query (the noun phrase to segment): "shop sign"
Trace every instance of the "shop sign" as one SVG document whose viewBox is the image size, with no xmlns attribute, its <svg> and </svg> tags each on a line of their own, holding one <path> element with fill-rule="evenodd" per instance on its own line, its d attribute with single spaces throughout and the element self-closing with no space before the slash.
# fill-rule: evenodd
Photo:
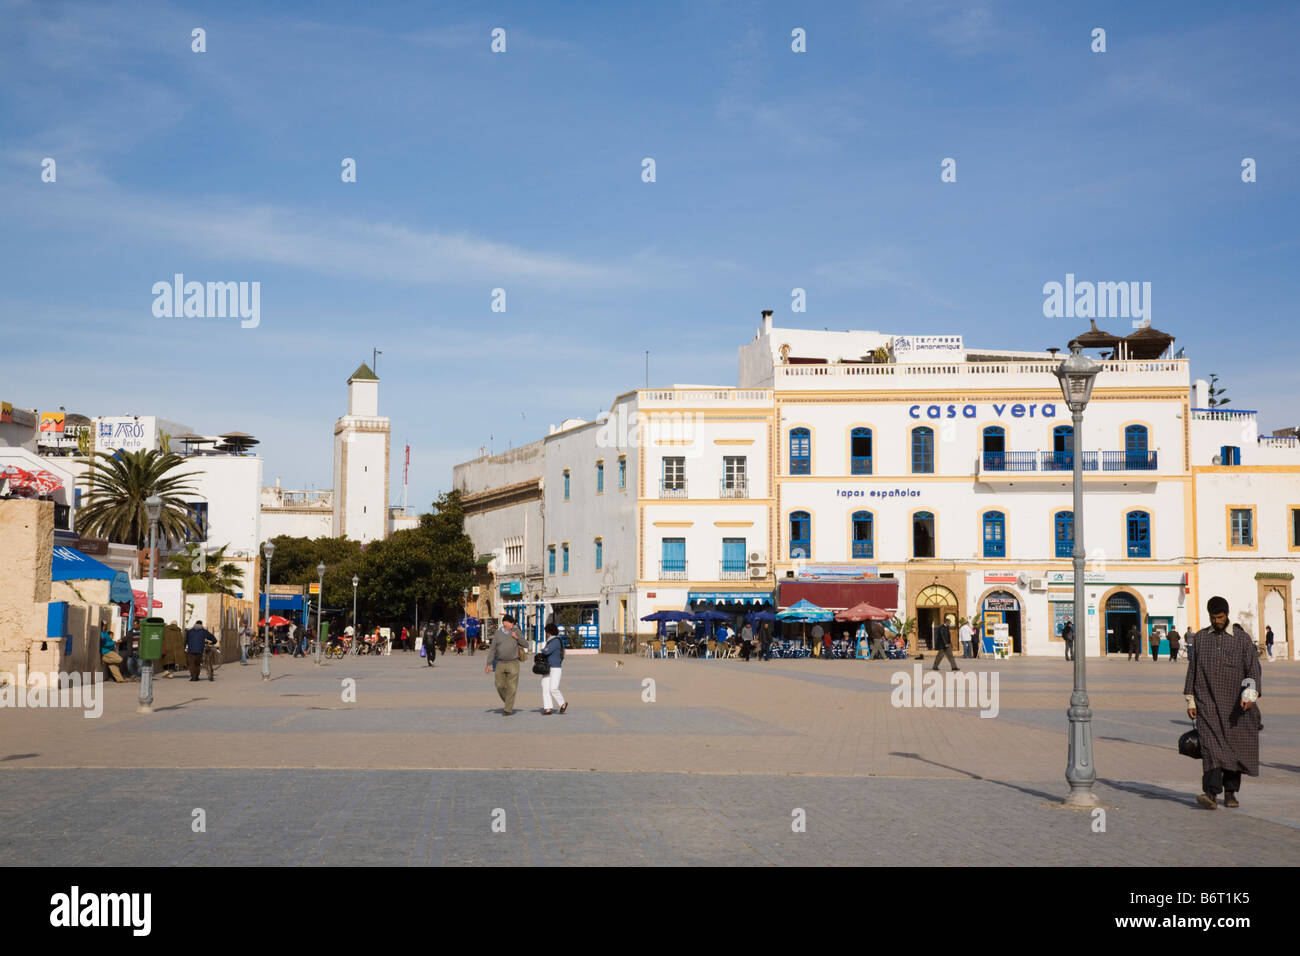
<svg viewBox="0 0 1300 956">
<path fill-rule="evenodd" d="M 140 419 L 132 417 L 99 418 L 96 428 L 96 450 L 110 453 L 120 449 L 129 452 L 154 449 L 156 445 L 155 425 L 153 419 Z"/>
<path fill-rule="evenodd" d="M 40 433 L 47 433 L 62 434 L 65 429 L 65 412 L 42 412 L 40 416 L 39 429 Z"/>
<path fill-rule="evenodd" d="M 1009 595 L 991 595 L 985 599 L 984 606 L 985 610 L 994 611 L 1003 611 L 1008 612 L 1015 611 L 1019 611 L 1019 603 L 1015 598 Z"/>
<path fill-rule="evenodd" d="M 9 402 L 0 402 L 0 423 L 12 423 L 13 405 Z"/>
<path fill-rule="evenodd" d="M 921 495 L 920 490 L 908 488 L 858 488 L 836 488 L 836 496 L 844 498 L 874 498 L 879 499 L 901 497 L 916 497 Z"/>
<path fill-rule="evenodd" d="M 1049 582 L 1054 584 L 1065 583 L 1073 583 L 1073 571 L 1067 572 L 1052 572 L 1049 576 Z M 1106 575 L 1102 572 L 1085 571 L 1085 583 L 1104 583 Z"/>
<path fill-rule="evenodd" d="M 985 571 L 984 576 L 984 584 L 1018 584 L 1018 574 L 1014 572 L 1000 571 Z"/>
<path fill-rule="evenodd" d="M 964 348 L 962 335 L 925 335 L 923 336 L 896 336 L 891 343 L 896 361 L 900 363 L 940 361 L 956 361 Z"/>
</svg>

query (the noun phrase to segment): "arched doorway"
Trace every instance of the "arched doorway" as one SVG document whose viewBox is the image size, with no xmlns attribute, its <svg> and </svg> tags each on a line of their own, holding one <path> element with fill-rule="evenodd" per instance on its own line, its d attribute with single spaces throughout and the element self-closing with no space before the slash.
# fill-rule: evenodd
<svg viewBox="0 0 1300 956">
<path fill-rule="evenodd" d="M 940 624 L 947 618 L 951 617 L 950 625 L 955 624 L 958 608 L 956 597 L 950 589 L 941 585 L 932 585 L 926 587 L 919 592 L 916 599 L 917 641 L 926 640 L 932 648 L 934 637 Z"/>
<path fill-rule="evenodd" d="M 982 601 L 980 608 L 986 626 L 997 623 L 1005 623 L 1008 627 L 1008 634 L 1011 640 L 1013 652 L 1017 654 L 1022 653 L 1021 633 L 1021 605 L 1013 593 L 999 590 L 988 593 Z"/>
<path fill-rule="evenodd" d="M 1104 607 L 1104 650 L 1106 654 L 1129 654 L 1129 649 L 1125 639 L 1130 627 L 1136 628 L 1138 635 L 1138 645 L 1139 657 L 1144 648 L 1142 638 L 1141 606 L 1137 597 L 1129 591 L 1115 591 L 1106 599 Z"/>
<path fill-rule="evenodd" d="M 1278 588 L 1270 587 L 1265 593 L 1259 630 L 1256 638 L 1259 645 L 1264 646 L 1266 640 L 1265 626 L 1271 626 L 1274 633 L 1275 646 L 1289 641 L 1285 598 Z M 1289 642 L 1286 650 L 1289 655 L 1291 651 Z"/>
</svg>

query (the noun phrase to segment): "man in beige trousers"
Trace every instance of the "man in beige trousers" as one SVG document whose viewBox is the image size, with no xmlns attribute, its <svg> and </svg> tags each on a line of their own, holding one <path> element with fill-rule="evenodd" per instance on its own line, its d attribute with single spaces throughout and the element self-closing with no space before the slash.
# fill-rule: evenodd
<svg viewBox="0 0 1300 956">
<path fill-rule="evenodd" d="M 494 633 L 489 653 L 489 661 L 484 673 L 490 673 L 495 669 L 495 687 L 503 703 L 503 716 L 513 715 L 518 683 L 520 661 L 527 653 L 526 640 L 517 627 L 513 615 L 507 614 L 502 617 L 502 626 Z"/>
</svg>

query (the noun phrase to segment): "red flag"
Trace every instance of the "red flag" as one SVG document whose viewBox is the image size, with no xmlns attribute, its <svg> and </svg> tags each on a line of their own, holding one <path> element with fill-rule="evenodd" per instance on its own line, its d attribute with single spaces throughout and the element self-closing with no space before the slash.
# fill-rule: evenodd
<svg viewBox="0 0 1300 956">
<path fill-rule="evenodd" d="M 410 455 L 410 447 L 408 443 L 405 447 L 404 483 L 405 486 L 408 482 Z"/>
</svg>

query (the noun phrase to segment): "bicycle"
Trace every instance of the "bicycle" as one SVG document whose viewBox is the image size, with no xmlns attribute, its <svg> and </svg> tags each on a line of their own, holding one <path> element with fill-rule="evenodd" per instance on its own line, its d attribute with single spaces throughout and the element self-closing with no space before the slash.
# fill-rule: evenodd
<svg viewBox="0 0 1300 956">
<path fill-rule="evenodd" d="M 328 659 L 339 660 L 343 659 L 347 651 L 347 646 L 346 642 L 341 640 L 337 641 L 332 640 L 326 647 L 324 651 L 324 657 Z"/>
<path fill-rule="evenodd" d="M 205 668 L 209 669 L 211 674 L 215 677 L 215 672 L 219 670 L 223 662 L 223 655 L 219 646 L 215 645 L 207 645 L 205 648 L 201 665 L 201 669 Z"/>
</svg>

